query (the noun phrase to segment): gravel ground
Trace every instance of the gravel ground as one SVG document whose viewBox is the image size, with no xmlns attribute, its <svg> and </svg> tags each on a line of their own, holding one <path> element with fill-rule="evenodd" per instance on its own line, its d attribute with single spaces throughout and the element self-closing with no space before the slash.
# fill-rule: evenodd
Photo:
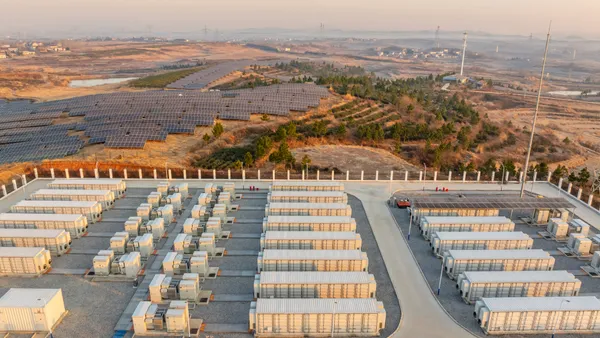
<svg viewBox="0 0 600 338">
<path fill-rule="evenodd" d="M 362 251 L 367 252 L 369 260 L 369 265 L 368 272 L 374 275 L 377 285 L 376 297 L 378 301 L 383 301 L 386 312 L 386 327 L 381 332 L 381 337 L 388 337 L 398 326 L 400 321 L 401 313 L 400 305 L 386 268 L 385 263 L 382 256 L 363 207 L 360 201 L 355 196 L 348 195 L 348 204 L 352 207 L 353 217 L 356 221 L 357 225 L 357 231 L 361 236 L 363 244 Z"/>
<path fill-rule="evenodd" d="M 110 238 L 92 237 L 81 237 L 83 238 L 73 240 L 71 248 L 76 249 L 96 249 L 101 250 L 106 249 L 110 247 Z"/>
<path fill-rule="evenodd" d="M 111 337 L 114 333 L 113 329 L 134 292 L 131 283 L 94 283 L 79 277 L 71 276 L 46 275 L 39 278 L 0 278 L 0 288 L 18 287 L 25 288 L 62 288 L 65 307 L 69 312 L 54 332 L 54 337 Z M 8 289 L 2 289 L 0 293 L 4 294 Z"/>
<path fill-rule="evenodd" d="M 147 203 L 147 198 L 130 197 L 126 197 L 126 198 L 118 200 L 116 204 L 114 205 L 117 207 L 126 207 L 137 208 L 140 204 L 145 203 Z"/>
<path fill-rule="evenodd" d="M 258 223 L 254 224 L 236 224 L 226 225 L 222 228 L 227 231 L 231 231 L 234 237 L 236 233 L 262 233 L 262 223 Z"/>
<path fill-rule="evenodd" d="M 244 210 L 244 207 L 260 207 L 264 208 L 267 203 L 267 199 L 265 194 L 263 198 L 258 198 L 246 199 L 242 198 L 242 199 L 235 200 L 232 204 L 237 204 L 240 206 L 240 210 Z"/>
<path fill-rule="evenodd" d="M 93 255 L 80 255 L 68 254 L 59 257 L 53 258 L 52 264 L 52 268 L 82 269 L 92 268 L 93 264 Z M 45 278 L 46 276 L 41 277 Z"/>
<path fill-rule="evenodd" d="M 218 243 L 220 247 L 222 242 L 227 250 L 260 250 L 260 239 L 238 239 L 232 238 L 227 240 L 223 240 Z"/>
<path fill-rule="evenodd" d="M 243 219 L 260 220 L 262 223 L 262 220 L 265 216 L 264 208 L 260 209 L 262 210 L 246 210 L 242 209 L 238 211 L 233 211 L 228 213 L 228 217 L 234 217 L 237 219 Z"/>
<path fill-rule="evenodd" d="M 115 232 L 124 231 L 124 222 L 105 222 L 103 221 L 92 225 L 88 228 L 88 232 L 92 233 L 97 232 L 95 233 L 101 232 L 99 233 L 108 232 L 112 233 Z M 128 215 L 134 215 L 134 211 Z M 123 216 L 119 218 L 129 217 L 127 216 Z"/>
<path fill-rule="evenodd" d="M 444 275 L 441 286 L 441 293 L 438 297 L 441 304 L 452 317 L 463 326 L 477 336 L 486 337 L 473 316 L 474 305 L 469 305 L 463 302 L 456 288 L 456 283 Z M 430 285 L 432 291 L 437 292 L 441 265 L 441 260 L 434 257 L 431 253 L 429 244 L 420 234 L 417 226 L 413 224 L 409 245 Z M 554 270 L 567 270 L 572 273 L 580 270 L 580 266 L 588 264 L 588 262 L 562 256 L 553 256 L 556 261 Z M 577 276 L 582 282 L 581 295 L 588 293 L 600 293 L 600 280 L 593 279 L 587 276 Z M 392 212 L 404 234 L 408 234 L 409 216 L 405 209 L 392 208 Z M 544 228 L 528 226 L 517 220 L 518 216 L 532 214 L 530 213 L 514 213 L 513 218 L 516 224 L 515 231 L 521 231 L 536 236 L 538 231 L 545 230 Z M 550 251 L 557 250 L 558 247 L 565 246 L 565 243 L 559 243 L 538 238 L 534 238 L 534 248 Z M 580 338 L 591 337 L 590 335 L 562 334 L 559 337 L 570 338 Z M 500 335 L 504 338 L 523 338 L 532 337 L 532 335 Z M 501 216 L 510 217 L 509 212 L 502 212 Z"/>
<path fill-rule="evenodd" d="M 206 279 L 204 283 L 202 284 L 202 288 L 206 290 L 212 290 L 214 294 L 253 294 L 253 289 L 254 277 L 218 277 L 215 279 Z"/>
<path fill-rule="evenodd" d="M 214 267 L 218 267 L 222 270 L 257 270 L 257 257 L 253 256 L 225 256 L 223 257 L 214 258 L 211 260 L 209 260 L 209 266 Z"/>
<path fill-rule="evenodd" d="M 211 302 L 206 306 L 199 305 L 195 309 L 191 309 L 190 312 L 193 318 L 202 318 L 206 324 L 243 324 L 248 325 L 248 319 L 250 306 L 251 302 Z"/>
</svg>

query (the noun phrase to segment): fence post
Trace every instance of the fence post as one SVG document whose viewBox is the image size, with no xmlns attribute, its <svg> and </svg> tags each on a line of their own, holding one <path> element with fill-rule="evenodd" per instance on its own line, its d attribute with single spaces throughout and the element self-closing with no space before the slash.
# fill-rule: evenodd
<svg viewBox="0 0 600 338">
<path fill-rule="evenodd" d="M 124 175 L 124 179 L 128 179 L 127 169 L 124 169 L 123 171 Z"/>
<path fill-rule="evenodd" d="M 535 182 L 536 182 L 537 178 L 537 171 L 535 171 L 534 170 L 533 175 L 532 181 Z"/>
<path fill-rule="evenodd" d="M 171 180 L 172 180 L 172 173 L 171 169 L 168 169 L 168 179 Z"/>
<path fill-rule="evenodd" d="M 51 168 L 50 171 L 52 180 L 53 178 L 54 180 L 55 176 L 54 168 Z"/>
<path fill-rule="evenodd" d="M 466 176 L 467 172 L 465 171 L 463 171 L 463 176 L 462 181 L 465 182 L 466 182 Z"/>
<path fill-rule="evenodd" d="M 157 180 L 157 170 L 155 169 L 153 169 L 153 174 L 154 180 Z"/>
<path fill-rule="evenodd" d="M 6 196 L 7 194 L 7 190 L 5 185 L 2 185 L 2 188 L 3 196 Z"/>
<path fill-rule="evenodd" d="M 290 170 L 287 170 L 287 179 L 289 182 L 290 178 Z"/>
<path fill-rule="evenodd" d="M 588 199 L 588 205 L 592 206 L 593 200 L 594 195 L 592 194 L 591 194 Z"/>
<path fill-rule="evenodd" d="M 347 170 L 346 173 L 346 181 L 349 181 L 349 170 Z"/>
<path fill-rule="evenodd" d="M 37 168 L 34 168 L 34 176 L 37 180 L 38 176 L 38 172 Z"/>
<path fill-rule="evenodd" d="M 394 171 L 392 171 L 394 170 L 390 171 L 390 181 L 393 181 L 393 175 Z"/>
<path fill-rule="evenodd" d="M 549 171 L 547 179 L 547 182 L 550 182 L 552 177 L 552 172 Z"/>
<path fill-rule="evenodd" d="M 302 173 L 302 181 L 306 180 L 305 179 L 305 171 L 303 168 Z"/>
<path fill-rule="evenodd" d="M 477 182 L 479 182 L 481 177 L 481 173 L 479 170 L 477 173 Z"/>
<path fill-rule="evenodd" d="M 68 180 L 70 178 L 69 171 L 69 169 L 65 169 L 65 176 Z"/>
<path fill-rule="evenodd" d="M 434 171 L 434 175 L 433 180 L 434 182 L 437 181 L 437 176 L 438 172 L 436 171 Z"/>
<path fill-rule="evenodd" d="M 257 178 L 259 182 L 261 180 L 261 176 L 260 169 L 258 169 L 257 172 Z"/>
<path fill-rule="evenodd" d="M 317 170 L 316 175 L 316 180 L 319 181 L 320 179 L 320 170 Z"/>
<path fill-rule="evenodd" d="M 94 177 L 97 179 L 99 179 L 99 172 L 98 168 L 94 168 Z"/>
<path fill-rule="evenodd" d="M 449 171 L 448 177 L 448 181 L 451 182 L 452 180 L 452 171 Z"/>
<path fill-rule="evenodd" d="M 379 172 L 377 169 L 375 177 L 375 181 L 378 181 L 379 176 Z"/>
<path fill-rule="evenodd" d="M 82 178 L 83 180 L 84 176 L 84 172 L 82 168 L 79 169 L 80 178 Z"/>
<path fill-rule="evenodd" d="M 523 171 L 520 171 L 519 176 L 519 181 L 517 182 L 521 182 L 523 181 L 524 173 Z"/>
<path fill-rule="evenodd" d="M 16 189 L 18 188 L 16 180 L 13 179 L 12 181 L 14 190 L 18 190 Z"/>
<path fill-rule="evenodd" d="M 361 171 L 361 176 L 360 180 L 363 181 L 364 181 L 364 171 Z"/>
<path fill-rule="evenodd" d="M 113 179 L 111 178 L 113 178 L 113 173 L 112 169 L 109 169 L 109 178 Z"/>
<path fill-rule="evenodd" d="M 567 193 L 570 194 L 572 189 L 572 183 L 569 183 L 567 189 Z"/>
<path fill-rule="evenodd" d="M 228 180 L 231 180 L 231 171 L 232 170 L 228 169 Z"/>
<path fill-rule="evenodd" d="M 276 175 L 275 170 L 273 170 L 272 173 L 272 180 L 275 181 Z"/>
<path fill-rule="evenodd" d="M 331 179 L 332 181 L 335 180 L 335 172 L 333 169 L 331 172 Z"/>
<path fill-rule="evenodd" d="M 408 171 L 405 171 L 405 175 L 404 180 L 406 183 L 408 180 Z"/>
<path fill-rule="evenodd" d="M 560 190 L 562 190 L 563 180 L 563 178 L 560 178 L 558 184 L 559 191 Z"/>
<path fill-rule="evenodd" d="M 217 170 L 213 169 L 213 180 L 216 180 L 216 171 Z"/>
<path fill-rule="evenodd" d="M 27 180 L 26 175 L 22 175 L 21 177 L 23 186 L 25 186 L 27 184 Z"/>
<path fill-rule="evenodd" d="M 198 169 L 197 171 L 198 175 L 198 179 L 201 180 L 201 169 Z"/>
<path fill-rule="evenodd" d="M 491 182 L 494 182 L 495 180 L 495 171 L 493 171 L 491 177 Z"/>
<path fill-rule="evenodd" d="M 581 200 L 581 198 L 583 190 L 584 189 L 580 188 L 578 189 L 577 198 L 579 200 Z"/>
<path fill-rule="evenodd" d="M 505 180 L 504 178 L 505 182 L 508 182 L 510 173 L 507 171 L 505 174 Z"/>
<path fill-rule="evenodd" d="M 422 181 L 423 179 L 423 171 L 420 171 L 419 174 L 419 181 Z"/>
<path fill-rule="evenodd" d="M 242 180 L 245 181 L 245 169 L 242 169 Z"/>
<path fill-rule="evenodd" d="M 187 172 L 184 168 L 183 173 L 183 179 L 186 180 L 187 180 Z"/>
<path fill-rule="evenodd" d="M 143 174 L 142 169 L 138 169 L 138 173 L 139 179 L 143 179 Z"/>
</svg>

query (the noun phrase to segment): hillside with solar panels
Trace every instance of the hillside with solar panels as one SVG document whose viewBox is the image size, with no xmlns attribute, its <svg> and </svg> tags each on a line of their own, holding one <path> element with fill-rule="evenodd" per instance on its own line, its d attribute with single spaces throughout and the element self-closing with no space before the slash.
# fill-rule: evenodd
<svg viewBox="0 0 600 338">
<path fill-rule="evenodd" d="M 0 105 L 0 164 L 60 158 L 77 153 L 85 145 L 103 143 L 106 148 L 132 148 L 143 149 L 147 141 L 165 141 L 168 134 L 194 134 L 195 128 L 201 126 L 212 126 L 216 120 L 249 120 L 252 114 L 265 114 L 285 117 L 292 111 L 304 112 L 319 105 L 329 95 L 326 88 L 310 84 L 282 84 L 272 86 L 231 91 L 219 91 L 203 92 L 186 90 L 133 92 L 125 92 L 86 96 L 42 103 L 18 102 L 6 102 Z M 78 136 L 77 132 L 83 132 L 83 137 Z"/>
</svg>

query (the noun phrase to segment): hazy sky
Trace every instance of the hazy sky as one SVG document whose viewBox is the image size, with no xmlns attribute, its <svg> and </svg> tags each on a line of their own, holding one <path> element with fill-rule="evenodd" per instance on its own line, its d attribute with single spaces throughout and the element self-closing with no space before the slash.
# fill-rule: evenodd
<svg viewBox="0 0 600 338">
<path fill-rule="evenodd" d="M 137 30 L 145 32 L 151 24 L 153 31 L 179 32 L 200 31 L 205 25 L 225 31 L 235 29 L 275 27 L 301 29 L 318 29 L 319 23 L 323 22 L 327 28 L 366 30 L 434 30 L 439 24 L 442 30 L 464 30 L 508 34 L 527 35 L 531 32 L 539 34 L 544 32 L 550 19 L 553 20 L 554 33 L 562 35 L 575 34 L 586 36 L 600 36 L 600 0 L 414 0 L 410 1 L 396 0 L 76 0 L 0 0 L 1 19 L 0 32 L 7 34 L 15 31 L 28 32 L 113 32 Z"/>
</svg>

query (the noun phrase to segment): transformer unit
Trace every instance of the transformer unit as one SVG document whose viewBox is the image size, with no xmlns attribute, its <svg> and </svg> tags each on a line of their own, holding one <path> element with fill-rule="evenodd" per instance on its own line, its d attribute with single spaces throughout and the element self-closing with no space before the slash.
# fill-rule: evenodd
<svg viewBox="0 0 600 338">
<path fill-rule="evenodd" d="M 227 220 L 227 206 L 224 204 L 217 204 L 213 207 L 212 212 L 212 216 L 215 217 L 219 217 L 224 224 Z"/>
<path fill-rule="evenodd" d="M 285 215 L 294 216 L 352 216 L 352 210 L 349 205 L 341 203 L 268 203 L 265 208 L 265 216 L 272 216 Z"/>
<path fill-rule="evenodd" d="M 599 250 L 600 250 L 600 235 L 596 235 L 593 237 L 591 237 L 592 244 L 591 245 L 590 253 L 592 253 L 592 254 Z"/>
<path fill-rule="evenodd" d="M 111 250 L 118 254 L 123 254 L 127 251 L 126 250 L 127 243 L 129 239 L 129 233 L 127 232 L 117 232 L 110 240 L 110 250 Z"/>
<path fill-rule="evenodd" d="M 104 210 L 109 210 L 114 206 L 115 200 L 115 195 L 113 191 L 109 190 L 71 190 L 49 189 L 40 189 L 30 195 L 30 200 L 52 200 L 59 201 L 57 200 L 68 201 L 92 201 L 99 202 L 102 206 Z"/>
<path fill-rule="evenodd" d="M 100 276 L 109 276 L 111 269 L 111 265 L 114 258 L 114 252 L 111 250 L 101 250 L 93 259 L 93 267 L 95 275 Z"/>
<path fill-rule="evenodd" d="M 0 216 L 0 228 L 9 229 L 63 229 L 69 232 L 72 238 L 80 238 L 87 232 L 88 226 L 87 217 L 82 215 L 70 214 L 39 214 L 17 213 L 2 213 Z"/>
<path fill-rule="evenodd" d="M 202 192 L 198 198 L 198 203 L 196 203 L 200 206 L 211 206 L 212 196 L 212 194 L 203 193 Z"/>
<path fill-rule="evenodd" d="M 158 192 L 151 192 L 149 196 L 148 194 L 147 201 L 147 203 L 151 205 L 153 209 L 154 208 L 158 208 L 160 206 L 160 202 L 162 197 L 160 193 Z"/>
<path fill-rule="evenodd" d="M 217 189 L 217 185 L 212 183 L 209 183 L 205 185 L 204 193 L 205 192 L 207 194 L 211 194 L 216 193 Z"/>
<path fill-rule="evenodd" d="M 174 219 L 174 208 L 172 204 L 168 204 L 151 211 L 150 219 L 162 218 L 164 219 L 164 223 L 168 225 L 172 223 Z"/>
<path fill-rule="evenodd" d="M 569 235 L 569 239 L 567 245 L 568 249 L 572 252 L 579 256 L 589 255 L 591 253 L 592 245 L 592 240 L 588 238 L 582 234 L 577 233 L 573 233 Z"/>
<path fill-rule="evenodd" d="M 140 227 L 140 234 L 143 234 L 150 233 L 153 235 L 153 239 L 157 242 L 161 239 L 165 232 L 165 222 L 163 218 L 157 218 L 150 221 L 144 225 Z"/>
<path fill-rule="evenodd" d="M 212 233 L 216 236 L 214 237 L 220 238 L 222 234 L 222 225 L 221 218 L 217 217 L 210 217 L 205 225 L 204 233 Z"/>
<path fill-rule="evenodd" d="M 141 256 L 139 252 L 131 252 L 114 259 L 111 264 L 111 274 L 119 274 L 124 275 L 135 278 L 138 274 L 141 269 Z"/>
<path fill-rule="evenodd" d="M 126 184 L 123 180 L 119 179 L 58 179 L 48 184 L 48 188 L 53 189 L 67 189 L 100 190 L 110 190 L 114 192 L 116 198 L 123 198 L 127 189 Z"/>
<path fill-rule="evenodd" d="M 223 192 L 227 192 L 231 194 L 232 198 L 235 198 L 235 183 L 231 182 L 224 183 L 222 190 Z"/>
<path fill-rule="evenodd" d="M 218 197 L 217 203 L 220 204 L 224 204 L 229 208 L 231 205 L 232 197 L 230 193 L 228 192 L 221 192 Z"/>
<path fill-rule="evenodd" d="M 136 214 L 137 216 L 142 218 L 142 221 L 146 221 L 150 220 L 150 215 L 152 211 L 152 205 L 148 203 L 142 203 L 136 210 Z"/>
<path fill-rule="evenodd" d="M 167 182 L 160 182 L 157 186 L 157 192 L 161 194 L 161 198 L 167 196 L 169 191 L 169 183 Z"/>
<path fill-rule="evenodd" d="M 140 231 L 140 227 L 142 223 L 142 217 L 135 216 L 133 217 L 129 217 L 127 221 L 126 221 L 124 225 L 125 231 L 127 231 L 131 237 L 139 235 Z"/>
<path fill-rule="evenodd" d="M 102 215 L 102 206 L 100 203 L 92 201 L 56 201 L 22 200 L 11 207 L 11 212 L 18 213 L 58 214 L 80 214 L 86 216 L 88 221 L 91 223 L 95 223 L 101 221 Z"/>
<path fill-rule="evenodd" d="M 161 200 L 161 205 L 165 206 L 168 205 L 172 205 L 173 207 L 174 212 L 179 212 L 181 211 L 183 207 L 182 196 L 180 193 L 175 193 L 170 195 L 169 195 L 165 198 Z"/>
<path fill-rule="evenodd" d="M 185 273 L 180 280 L 175 280 L 174 277 L 163 274 L 158 274 L 154 276 L 149 286 L 150 299 L 152 303 L 160 303 L 166 300 L 180 300 L 197 301 L 200 294 L 200 290 L 199 275 L 196 273 Z"/>
<path fill-rule="evenodd" d="M 183 227 L 183 233 L 186 234 L 194 236 L 200 236 L 203 232 L 203 227 L 198 219 L 190 218 L 189 218 L 185 220 Z"/>
<path fill-rule="evenodd" d="M 169 194 L 179 193 L 182 197 L 182 203 L 189 195 L 189 190 L 188 183 L 179 183 L 169 188 Z"/>
<path fill-rule="evenodd" d="M 558 218 L 565 222 L 569 221 L 570 214 L 568 210 L 564 209 L 535 209 L 532 221 L 536 224 L 546 224 L 553 218 Z"/>
<path fill-rule="evenodd" d="M 174 241 L 174 252 L 181 253 L 190 254 L 197 251 L 204 251 L 213 257 L 216 253 L 216 249 L 215 240 L 214 234 L 210 233 L 204 233 L 199 237 L 194 238 L 193 236 L 185 234 L 178 234 Z"/>
<path fill-rule="evenodd" d="M 548 223 L 547 228 L 547 232 L 551 234 L 554 237 L 558 239 L 560 238 L 564 238 L 568 237 L 569 233 L 569 224 L 561 219 L 557 218 L 551 218 Z"/>
<path fill-rule="evenodd" d="M 577 233 L 585 235 L 583 236 L 588 236 L 590 227 L 590 225 L 580 219 L 574 219 L 568 222 L 569 226 L 569 232 L 572 233 Z"/>
<path fill-rule="evenodd" d="M 209 272 L 208 259 L 208 253 L 203 251 L 195 251 L 191 257 L 175 252 L 168 252 L 162 263 L 163 267 L 163 272 L 168 275 L 181 275 L 185 273 L 196 273 L 203 277 L 207 277 Z"/>
<path fill-rule="evenodd" d="M 154 251 L 153 236 L 151 233 L 147 233 L 141 236 L 137 236 L 128 240 L 126 248 L 127 252 L 139 252 L 142 258 L 146 258 L 153 254 Z"/>
<path fill-rule="evenodd" d="M 191 212 L 191 217 L 198 220 L 202 221 L 206 221 L 208 219 L 209 215 L 207 212 L 207 210 L 206 206 L 194 205 Z"/>
<path fill-rule="evenodd" d="M 595 251 L 590 264 L 593 269 L 597 272 L 600 273 L 600 251 Z"/>
<path fill-rule="evenodd" d="M 189 311 L 187 301 L 171 301 L 167 308 L 147 301 L 141 301 L 138 305 L 132 315 L 132 319 L 135 335 L 146 336 L 150 334 L 155 335 L 160 335 L 164 332 L 170 335 L 189 336 L 190 328 L 190 324 Z"/>
</svg>

